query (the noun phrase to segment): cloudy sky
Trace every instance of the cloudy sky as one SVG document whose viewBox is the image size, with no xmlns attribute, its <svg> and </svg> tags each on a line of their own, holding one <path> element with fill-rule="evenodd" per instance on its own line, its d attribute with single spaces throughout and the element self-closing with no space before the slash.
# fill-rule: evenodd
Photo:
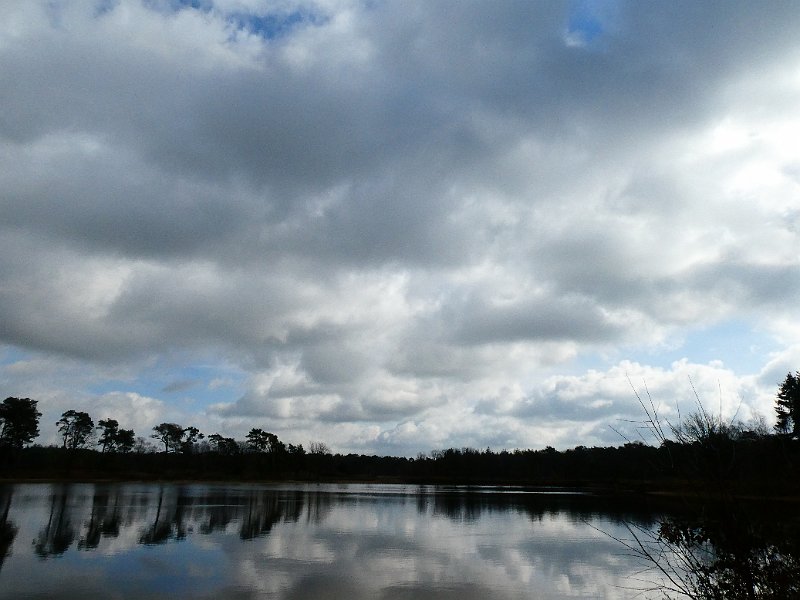
<svg viewBox="0 0 800 600">
<path fill-rule="evenodd" d="M 326 442 L 334 451 L 409 455 L 444 447 L 533 448 L 620 444 L 643 416 L 634 392 L 647 388 L 667 420 L 694 407 L 694 388 L 707 407 L 729 419 L 773 418 L 774 392 L 786 373 L 800 368 L 800 13 L 796 2 L 483 2 L 436 0 L 35 0 L 0 3 L 0 395 L 36 398 L 43 413 L 40 443 L 55 441 L 54 421 L 71 407 L 146 435 L 156 423 L 171 421 L 238 438 L 259 426 L 292 443 Z"/>
</svg>

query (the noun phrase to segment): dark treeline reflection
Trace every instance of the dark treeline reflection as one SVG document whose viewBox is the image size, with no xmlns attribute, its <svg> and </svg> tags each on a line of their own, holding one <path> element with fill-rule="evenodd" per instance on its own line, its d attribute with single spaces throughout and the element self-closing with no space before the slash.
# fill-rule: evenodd
<svg viewBox="0 0 800 600">
<path fill-rule="evenodd" d="M 470 522 L 492 514 L 512 510 L 525 515 L 532 521 L 537 522 L 548 516 L 568 514 L 571 519 L 589 521 L 598 516 L 620 522 L 631 522 L 643 527 L 650 527 L 656 522 L 652 510 L 640 501 L 617 497 L 611 497 L 567 490 L 541 490 L 505 489 L 501 491 L 494 488 L 450 488 L 444 492 L 428 493 L 427 486 L 421 486 L 416 499 L 418 511 L 460 522 Z"/>
<path fill-rule="evenodd" d="M 3 563 L 9 554 L 18 529 L 8 518 L 11 504 L 12 494 L 10 487 L 0 486 L 0 570 L 2 570 Z"/>
<path fill-rule="evenodd" d="M 76 537 L 76 532 L 73 526 L 71 511 L 67 507 L 71 499 L 66 489 L 51 495 L 50 502 L 49 516 L 47 522 L 39 534 L 34 543 L 36 554 L 43 558 L 54 555 L 61 555 L 70 547 Z"/>
<path fill-rule="evenodd" d="M 511 511 L 523 514 L 532 521 L 541 521 L 546 515 L 569 514 L 574 520 L 589 519 L 598 514 L 623 522 L 634 522 L 648 528 L 655 522 L 650 512 L 624 503 L 619 499 L 605 499 L 581 493 L 533 493 L 523 490 L 476 489 L 455 487 L 442 489 L 431 486 L 356 486 L 357 494 L 346 486 L 307 486 L 298 489 L 256 486 L 156 484 L 34 484 L 25 486 L 0 486 L 0 561 L 8 555 L 18 529 L 9 517 L 13 503 L 17 511 L 42 516 L 33 545 L 34 553 L 42 559 L 61 556 L 71 548 L 86 551 L 97 549 L 103 542 L 123 536 L 145 546 L 182 541 L 190 535 L 226 534 L 249 540 L 269 534 L 277 523 L 321 523 L 337 503 L 349 506 L 390 502 L 411 503 L 420 515 L 460 522 L 475 521 L 486 515 Z M 34 495 L 20 490 L 37 490 Z M 30 510 L 36 502 L 39 510 Z"/>
<path fill-rule="evenodd" d="M 662 576 L 661 591 L 677 597 L 725 599 L 800 598 L 800 523 L 796 511 L 796 501 L 766 502 L 722 497 L 703 506 L 703 510 L 662 516 L 656 529 L 629 525 L 631 536 L 622 542 L 634 554 L 643 558 L 653 571 Z"/>
<path fill-rule="evenodd" d="M 115 537 L 119 536 L 122 517 L 119 504 L 119 493 L 96 492 L 93 497 L 91 513 L 84 535 L 78 543 L 78 549 L 90 549 L 97 548 L 102 536 Z"/>
<path fill-rule="evenodd" d="M 225 487 L 216 488 L 192 485 L 163 485 L 141 486 L 118 484 L 102 485 L 54 484 L 46 496 L 46 510 L 42 512 L 44 521 L 34 542 L 34 552 L 41 558 L 60 556 L 74 545 L 79 550 L 92 550 L 98 548 L 104 538 L 113 539 L 133 529 L 139 544 L 150 545 L 183 540 L 190 534 L 235 533 L 244 541 L 268 534 L 277 522 L 318 521 L 323 518 L 330 503 L 330 496 L 299 490 L 283 490 Z M 17 530 L 8 517 L 12 501 L 12 486 L 4 486 L 2 493 L 2 557 L 7 556 Z M 20 507 L 34 500 L 27 498 L 20 501 Z"/>
</svg>

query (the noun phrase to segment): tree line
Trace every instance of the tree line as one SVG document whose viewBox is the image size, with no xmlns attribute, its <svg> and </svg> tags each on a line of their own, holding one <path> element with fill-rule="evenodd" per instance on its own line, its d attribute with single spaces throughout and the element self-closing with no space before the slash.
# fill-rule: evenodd
<svg viewBox="0 0 800 600">
<path fill-rule="evenodd" d="M 24 475 L 26 467 L 40 475 L 44 472 L 60 473 L 58 466 L 72 465 L 62 472 L 91 476 L 95 472 L 124 477 L 126 472 L 148 477 L 168 473 L 203 478 L 275 478 L 368 479 L 381 477 L 413 482 L 514 483 L 547 483 L 578 484 L 589 481 L 666 481 L 714 469 L 718 476 L 758 485 L 798 487 L 796 473 L 800 460 L 797 439 L 800 422 L 800 371 L 788 374 L 778 390 L 775 406 L 777 422 L 771 432 L 766 424 L 726 423 L 701 411 L 688 415 L 654 446 L 634 441 L 619 447 L 589 448 L 582 446 L 561 452 L 549 447 L 542 450 L 493 451 L 470 448 L 450 448 L 419 455 L 414 458 L 332 454 L 326 443 L 312 442 L 307 450 L 301 445 L 286 444 L 274 434 L 261 428 L 252 428 L 242 441 L 217 433 L 206 436 L 197 427 L 165 422 L 154 426 L 148 438 L 137 437 L 132 429 L 123 429 L 113 417 L 99 420 L 96 425 L 87 412 L 66 410 L 57 422 L 61 448 L 43 449 L 27 448 L 39 434 L 37 402 L 29 398 L 8 398 L 0 404 L 0 466 L 17 464 L 12 471 Z M 51 453 L 65 451 L 74 457 L 68 460 Z M 28 456 L 26 463 L 15 461 L 24 449 Z"/>
<path fill-rule="evenodd" d="M 164 453 L 191 454 L 201 452 L 215 452 L 225 455 L 233 455 L 250 452 L 305 454 L 303 446 L 284 443 L 274 434 L 259 428 L 251 428 L 244 441 L 214 433 L 206 437 L 197 427 L 191 426 L 184 427 L 176 423 L 163 422 L 153 427 L 150 437 L 162 444 Z M 70 450 L 85 449 L 97 446 L 101 453 L 143 451 L 150 449 L 143 437 L 137 438 L 133 429 L 120 428 L 119 422 L 112 418 L 100 419 L 96 424 L 87 412 L 71 409 L 64 412 L 56 423 L 61 442 L 61 448 Z M 0 447 L 20 449 L 29 444 L 39 435 L 39 421 L 41 414 L 37 408 L 38 402 L 29 398 L 8 397 L 0 405 Z M 311 453 L 328 453 L 328 447 L 322 442 L 311 442 Z M 208 443 L 201 443 L 206 438 Z"/>
</svg>

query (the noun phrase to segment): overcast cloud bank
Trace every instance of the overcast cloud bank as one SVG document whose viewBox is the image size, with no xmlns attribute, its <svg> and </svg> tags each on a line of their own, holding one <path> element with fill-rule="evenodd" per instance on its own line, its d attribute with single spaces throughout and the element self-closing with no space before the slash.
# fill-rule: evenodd
<svg viewBox="0 0 800 600">
<path fill-rule="evenodd" d="M 39 398 L 44 442 L 52 439 L 55 419 L 66 408 L 85 409 L 97 419 L 112 416 L 141 434 L 165 419 L 237 436 L 258 425 L 295 444 L 321 438 L 337 451 L 409 454 L 444 446 L 539 447 L 620 443 L 642 416 L 632 389 L 647 386 L 669 417 L 694 402 L 692 389 L 728 417 L 771 416 L 775 390 L 787 372 L 800 367 L 800 41 L 800 10 L 795 3 L 449 2 L 87 0 L 7 3 L 0 8 L 0 380 L 3 394 Z"/>
</svg>

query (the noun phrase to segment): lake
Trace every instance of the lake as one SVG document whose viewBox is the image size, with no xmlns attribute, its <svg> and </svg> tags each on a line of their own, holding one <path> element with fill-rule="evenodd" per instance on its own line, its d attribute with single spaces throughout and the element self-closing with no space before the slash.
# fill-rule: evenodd
<svg viewBox="0 0 800 600">
<path fill-rule="evenodd" d="M 131 483 L 127 484 L 20 484 L 0 486 L 0 597 L 18 600 L 38 598 L 235 599 L 398 599 L 637 598 L 654 574 L 641 572 L 644 563 L 612 538 L 630 538 L 629 524 L 647 531 L 657 526 L 654 515 L 620 509 L 618 501 L 602 501 L 585 494 L 565 490 L 361 484 L 334 485 L 176 484 Z"/>
</svg>

